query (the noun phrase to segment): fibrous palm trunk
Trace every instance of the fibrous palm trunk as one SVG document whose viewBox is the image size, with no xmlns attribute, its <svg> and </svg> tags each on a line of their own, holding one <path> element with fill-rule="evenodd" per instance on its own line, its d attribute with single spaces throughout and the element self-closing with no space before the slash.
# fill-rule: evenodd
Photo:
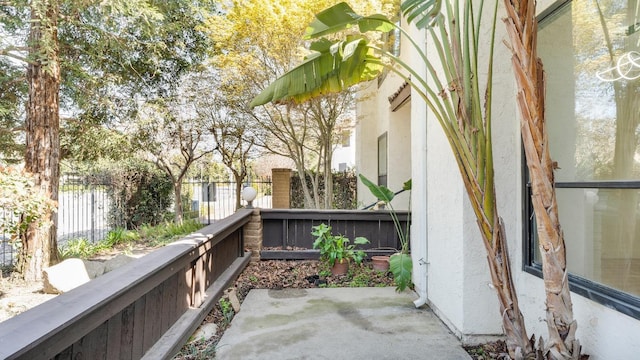
<svg viewBox="0 0 640 360">
<path fill-rule="evenodd" d="M 512 63 L 519 90 L 517 100 L 521 116 L 521 131 L 525 154 L 531 182 L 532 194 L 531 198 L 536 218 L 539 249 L 541 254 L 546 297 L 547 322 L 549 338 L 545 348 L 541 341 L 539 357 L 555 359 L 580 359 L 581 346 L 575 336 L 577 324 L 573 317 L 566 262 L 565 243 L 559 221 L 554 181 L 554 164 L 549 154 L 548 137 L 545 125 L 544 109 L 545 84 L 542 63 L 537 56 L 537 21 L 535 11 L 535 1 L 521 0 L 505 0 L 507 14 L 506 23 L 512 54 Z"/>
</svg>

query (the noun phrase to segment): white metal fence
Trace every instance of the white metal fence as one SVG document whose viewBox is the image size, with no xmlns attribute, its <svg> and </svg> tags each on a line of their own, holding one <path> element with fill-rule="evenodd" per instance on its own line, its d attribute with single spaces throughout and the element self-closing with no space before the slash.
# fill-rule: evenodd
<svg viewBox="0 0 640 360">
<path fill-rule="evenodd" d="M 95 242 L 102 240 L 111 229 L 119 225 L 109 222 L 109 212 L 111 201 L 109 194 L 109 186 L 105 184 L 94 184 L 84 181 L 82 177 L 72 176 L 61 177 L 58 206 L 58 244 L 61 245 L 69 239 L 82 238 Z M 185 218 L 197 219 L 206 225 L 233 214 L 236 210 L 236 189 L 235 182 L 205 182 L 198 180 L 190 180 L 183 183 L 183 210 Z M 266 178 L 245 183 L 242 187 L 251 186 L 257 190 L 258 194 L 253 203 L 254 207 L 271 208 L 271 195 L 272 187 L 270 179 Z M 14 248 L 10 241 L 10 234 L 0 233 L 0 266 L 11 265 L 15 260 Z M 9 216 L 10 212 L 0 208 L 0 216 Z M 246 204 L 243 200 L 242 205 Z"/>
</svg>

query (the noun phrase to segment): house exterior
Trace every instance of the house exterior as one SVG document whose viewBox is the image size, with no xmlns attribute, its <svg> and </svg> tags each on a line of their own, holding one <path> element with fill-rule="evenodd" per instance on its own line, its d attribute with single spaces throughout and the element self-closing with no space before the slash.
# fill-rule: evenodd
<svg viewBox="0 0 640 360">
<path fill-rule="evenodd" d="M 356 134 L 352 125 L 346 128 L 341 130 L 338 136 L 338 141 L 334 147 L 331 166 L 333 171 L 346 171 L 355 167 L 355 158 L 356 154 L 355 150 Z"/>
<path fill-rule="evenodd" d="M 638 192 L 640 188 L 640 79 L 640 13 L 636 0 L 568 1 L 541 0 L 537 6 L 540 21 L 538 47 L 547 75 L 546 113 L 552 158 L 559 163 L 556 178 L 559 211 L 565 237 L 574 315 L 578 323 L 577 336 L 590 359 L 634 359 L 640 353 L 640 212 Z M 439 125 L 420 98 L 407 95 L 402 78 L 389 73 L 383 80 L 369 83 L 359 93 L 356 160 L 358 171 L 396 191 L 409 176 L 414 181 L 411 196 L 413 273 L 418 299 L 416 305 L 427 303 L 463 342 L 472 343 L 484 341 L 502 333 L 498 303 L 491 282 L 484 249 L 475 218 L 449 145 Z M 516 290 L 529 334 L 547 339 L 544 289 L 527 184 L 526 166 L 521 147 L 519 114 L 516 105 L 516 85 L 510 63 L 510 52 L 503 43 L 506 38 L 505 26 L 498 20 L 494 63 L 493 114 L 493 147 L 499 212 L 504 220 Z M 401 43 L 400 56 L 420 71 L 426 71 L 406 41 Z M 430 48 L 424 32 L 402 24 L 418 43 Z M 409 205 L 408 198 L 399 197 L 396 205 L 400 209 Z M 359 189 L 362 203 L 370 200 L 366 189 Z M 497 18 L 506 17 L 501 0 Z"/>
</svg>

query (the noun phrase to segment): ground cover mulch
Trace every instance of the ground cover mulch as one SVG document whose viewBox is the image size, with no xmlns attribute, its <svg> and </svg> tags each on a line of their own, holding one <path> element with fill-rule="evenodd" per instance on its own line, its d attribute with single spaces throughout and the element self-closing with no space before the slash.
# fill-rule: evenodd
<svg viewBox="0 0 640 360">
<path fill-rule="evenodd" d="M 360 266 L 352 264 L 347 275 L 339 276 L 332 276 L 325 265 L 318 261 L 312 260 L 299 261 L 287 260 L 269 260 L 250 263 L 235 282 L 235 292 L 240 302 L 242 302 L 251 289 L 275 289 L 298 288 L 333 287 L 363 287 L 394 286 L 392 274 L 385 272 L 380 272 L 372 269 L 370 263 L 366 262 Z M 180 353 L 173 358 L 175 360 L 212 359 L 215 355 L 216 345 L 231 322 L 233 315 L 225 295 L 222 299 L 206 317 L 203 323 L 215 323 L 217 327 L 216 334 L 208 339 L 191 342 L 184 346 Z M 505 355 L 506 349 L 504 342 L 496 342 L 473 347 L 465 348 L 473 360 L 508 359 Z"/>
</svg>

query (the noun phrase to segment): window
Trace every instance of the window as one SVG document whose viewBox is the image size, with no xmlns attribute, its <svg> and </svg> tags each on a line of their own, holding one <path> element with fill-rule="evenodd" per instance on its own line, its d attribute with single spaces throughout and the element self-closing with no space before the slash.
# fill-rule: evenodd
<svg viewBox="0 0 640 360">
<path fill-rule="evenodd" d="M 387 134 L 386 131 L 383 135 L 379 136 L 378 141 L 378 185 L 382 185 L 387 186 L 387 170 L 388 166 L 387 161 Z"/>
<path fill-rule="evenodd" d="M 561 169 L 555 171 L 560 220 L 564 231 L 567 250 L 567 262 L 572 290 L 640 319 L 640 65 L 640 9 L 624 0 L 603 0 L 598 2 L 586 1 L 571 1 L 541 19 L 538 40 L 538 49 L 547 74 L 546 115 L 551 155 Z M 527 218 L 531 219 L 525 232 L 527 241 L 525 267 L 528 272 L 540 273 L 540 262 L 531 207 L 526 204 Z"/>
</svg>

